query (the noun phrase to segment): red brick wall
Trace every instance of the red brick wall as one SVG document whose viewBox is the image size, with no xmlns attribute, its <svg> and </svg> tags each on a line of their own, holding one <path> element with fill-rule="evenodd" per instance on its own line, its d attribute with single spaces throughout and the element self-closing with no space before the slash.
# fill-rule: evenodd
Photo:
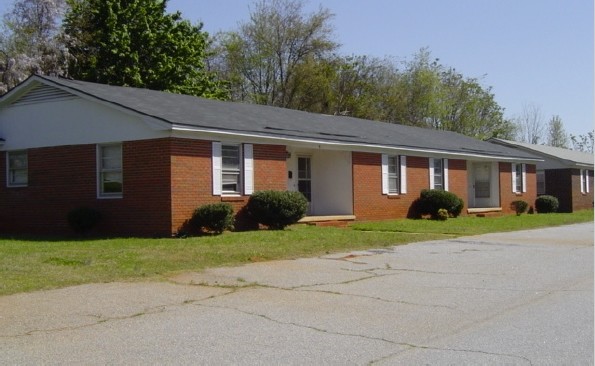
<svg viewBox="0 0 595 366">
<path fill-rule="evenodd" d="M 212 179 L 211 142 L 207 141 L 173 138 L 123 142 L 123 198 L 97 199 L 96 156 L 96 144 L 66 146 L 32 149 L 28 149 L 29 175 L 29 186 L 21 188 L 6 188 L 6 152 L 0 153 L 0 233 L 63 234 L 72 233 L 65 218 L 71 209 L 82 206 L 94 207 L 103 213 L 103 219 L 94 232 L 109 235 L 144 236 L 168 236 L 180 230 L 198 206 L 209 203 L 230 202 L 237 213 L 245 204 L 248 197 L 221 197 L 212 195 Z M 255 190 L 273 189 L 285 191 L 287 184 L 286 151 L 285 146 L 265 145 L 254 145 L 254 172 Z"/>
<path fill-rule="evenodd" d="M 210 141 L 184 139 L 173 139 L 171 156 L 172 168 L 172 204 L 171 208 L 172 214 L 171 233 L 189 229 L 186 225 L 194 210 L 199 206 L 210 203 L 229 202 L 234 208 L 234 212 L 238 213 L 247 203 L 249 196 L 231 197 L 214 196 L 212 184 L 212 145 Z M 285 146 L 277 145 L 253 145 L 254 163 L 254 190 L 287 190 L 287 183 L 286 150 Z"/>
<path fill-rule="evenodd" d="M 545 171 L 545 182 L 546 194 L 558 198 L 559 204 L 559 212 L 572 212 L 578 210 L 592 208 L 594 196 L 593 191 L 593 171 L 589 170 L 589 184 L 590 188 L 588 193 L 581 193 L 581 182 L 580 169 L 550 169 Z"/>
<path fill-rule="evenodd" d="M 534 208 L 535 200 L 537 195 L 536 192 L 536 169 L 535 165 L 527 164 L 526 167 L 526 192 L 520 193 L 516 193 L 512 192 L 512 164 L 500 162 L 499 165 L 500 189 L 500 204 L 502 208 L 502 212 L 508 214 L 512 214 L 516 211 L 511 207 L 512 201 L 521 200 L 527 202 L 530 208 Z"/>
<path fill-rule="evenodd" d="M 354 199 L 354 214 L 358 220 L 373 220 L 403 218 L 407 217 L 412 204 L 420 195 L 421 190 L 429 188 L 429 159 L 424 157 L 407 156 L 407 193 L 396 196 L 383 195 L 381 187 L 381 154 L 352 152 Z M 467 173 L 465 160 L 449 159 L 449 190 L 464 200 L 467 196 Z"/>
<path fill-rule="evenodd" d="M 123 146 L 124 198 L 107 199 L 97 199 L 96 156 L 96 144 L 28 149 L 28 165 L 29 182 L 28 187 L 18 188 L 6 188 L 6 153 L 2 152 L 0 158 L 0 194 L 2 205 L 0 209 L 0 232 L 20 232 L 36 234 L 67 234 L 71 232 L 66 219 L 67 213 L 74 208 L 84 206 L 96 208 L 102 212 L 103 218 L 97 228 L 98 232 L 113 235 L 150 235 L 163 234 L 169 231 L 169 185 L 168 140 L 124 142 Z"/>
</svg>

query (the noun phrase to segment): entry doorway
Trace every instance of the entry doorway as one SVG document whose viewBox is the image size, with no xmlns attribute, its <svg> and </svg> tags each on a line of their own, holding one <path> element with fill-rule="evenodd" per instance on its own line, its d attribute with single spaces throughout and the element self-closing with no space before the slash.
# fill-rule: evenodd
<svg viewBox="0 0 595 366">
<path fill-rule="evenodd" d="M 312 200 L 312 178 L 311 159 L 310 157 L 300 156 L 298 159 L 298 191 L 302 193 L 306 198 L 310 205 Z"/>
<path fill-rule="evenodd" d="M 470 207 L 477 208 L 489 208 L 499 206 L 498 187 L 497 173 L 493 162 L 473 162 L 471 165 L 471 175 L 469 181 L 471 189 L 469 193 L 469 197 Z"/>
</svg>

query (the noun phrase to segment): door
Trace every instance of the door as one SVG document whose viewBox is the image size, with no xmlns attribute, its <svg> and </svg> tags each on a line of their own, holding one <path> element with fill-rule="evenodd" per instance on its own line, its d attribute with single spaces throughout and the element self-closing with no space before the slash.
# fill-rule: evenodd
<svg viewBox="0 0 595 366">
<path fill-rule="evenodd" d="M 491 199 L 491 163 L 473 163 L 474 179 L 473 187 L 474 191 L 474 207 L 490 207 Z"/>
<path fill-rule="evenodd" d="M 305 196 L 309 203 L 309 207 L 311 208 L 312 189 L 311 170 L 311 157 L 298 157 L 298 191 L 302 193 Z"/>
</svg>

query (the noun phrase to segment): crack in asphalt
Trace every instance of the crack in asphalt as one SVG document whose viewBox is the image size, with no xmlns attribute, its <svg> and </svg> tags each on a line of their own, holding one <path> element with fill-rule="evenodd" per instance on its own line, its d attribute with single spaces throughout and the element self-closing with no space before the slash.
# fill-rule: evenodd
<svg viewBox="0 0 595 366">
<path fill-rule="evenodd" d="M 404 350 L 399 351 L 371 361 L 367 365 L 373 365 L 383 361 L 388 360 L 403 353 L 407 352 L 413 349 L 433 350 L 438 351 L 458 352 L 469 353 L 476 353 L 488 355 L 508 357 L 525 361 L 531 366 L 533 365 L 532 361 L 528 358 L 524 356 L 511 354 L 491 352 L 479 350 L 448 348 L 418 345 L 406 343 L 402 343 L 399 345 L 405 346 L 409 346 L 409 348 Z"/>
<path fill-rule="evenodd" d="M 378 341 L 387 343 L 393 345 L 408 348 L 375 360 L 370 361 L 367 365 L 372 365 L 400 354 L 411 349 L 425 349 L 458 352 L 478 353 L 499 356 L 504 356 L 527 361 L 530 366 L 532 363 L 527 357 L 510 354 L 496 353 L 485 351 L 435 347 L 395 341 L 382 337 L 377 337 L 354 333 L 337 332 L 309 325 L 292 322 L 278 320 L 267 315 L 244 310 L 234 307 L 219 305 L 210 305 L 197 302 L 193 304 L 194 306 L 229 310 L 235 311 L 243 314 L 260 318 L 281 325 L 287 325 L 310 330 L 326 334 L 348 337 L 354 337 L 372 341 Z"/>
</svg>

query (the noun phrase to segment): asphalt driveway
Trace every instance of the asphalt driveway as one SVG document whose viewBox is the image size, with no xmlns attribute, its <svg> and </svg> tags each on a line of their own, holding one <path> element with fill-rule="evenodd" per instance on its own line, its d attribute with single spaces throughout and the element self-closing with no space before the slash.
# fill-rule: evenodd
<svg viewBox="0 0 595 366">
<path fill-rule="evenodd" d="M 180 275 L 164 283 L 114 283 L 78 286 L 63 289 L 0 297 L 0 364 L 338 364 L 434 364 L 503 364 L 526 365 L 593 364 L 594 345 L 593 223 L 545 229 L 495 234 L 419 243 L 387 249 L 337 254 L 318 258 L 268 262 Z"/>
</svg>

